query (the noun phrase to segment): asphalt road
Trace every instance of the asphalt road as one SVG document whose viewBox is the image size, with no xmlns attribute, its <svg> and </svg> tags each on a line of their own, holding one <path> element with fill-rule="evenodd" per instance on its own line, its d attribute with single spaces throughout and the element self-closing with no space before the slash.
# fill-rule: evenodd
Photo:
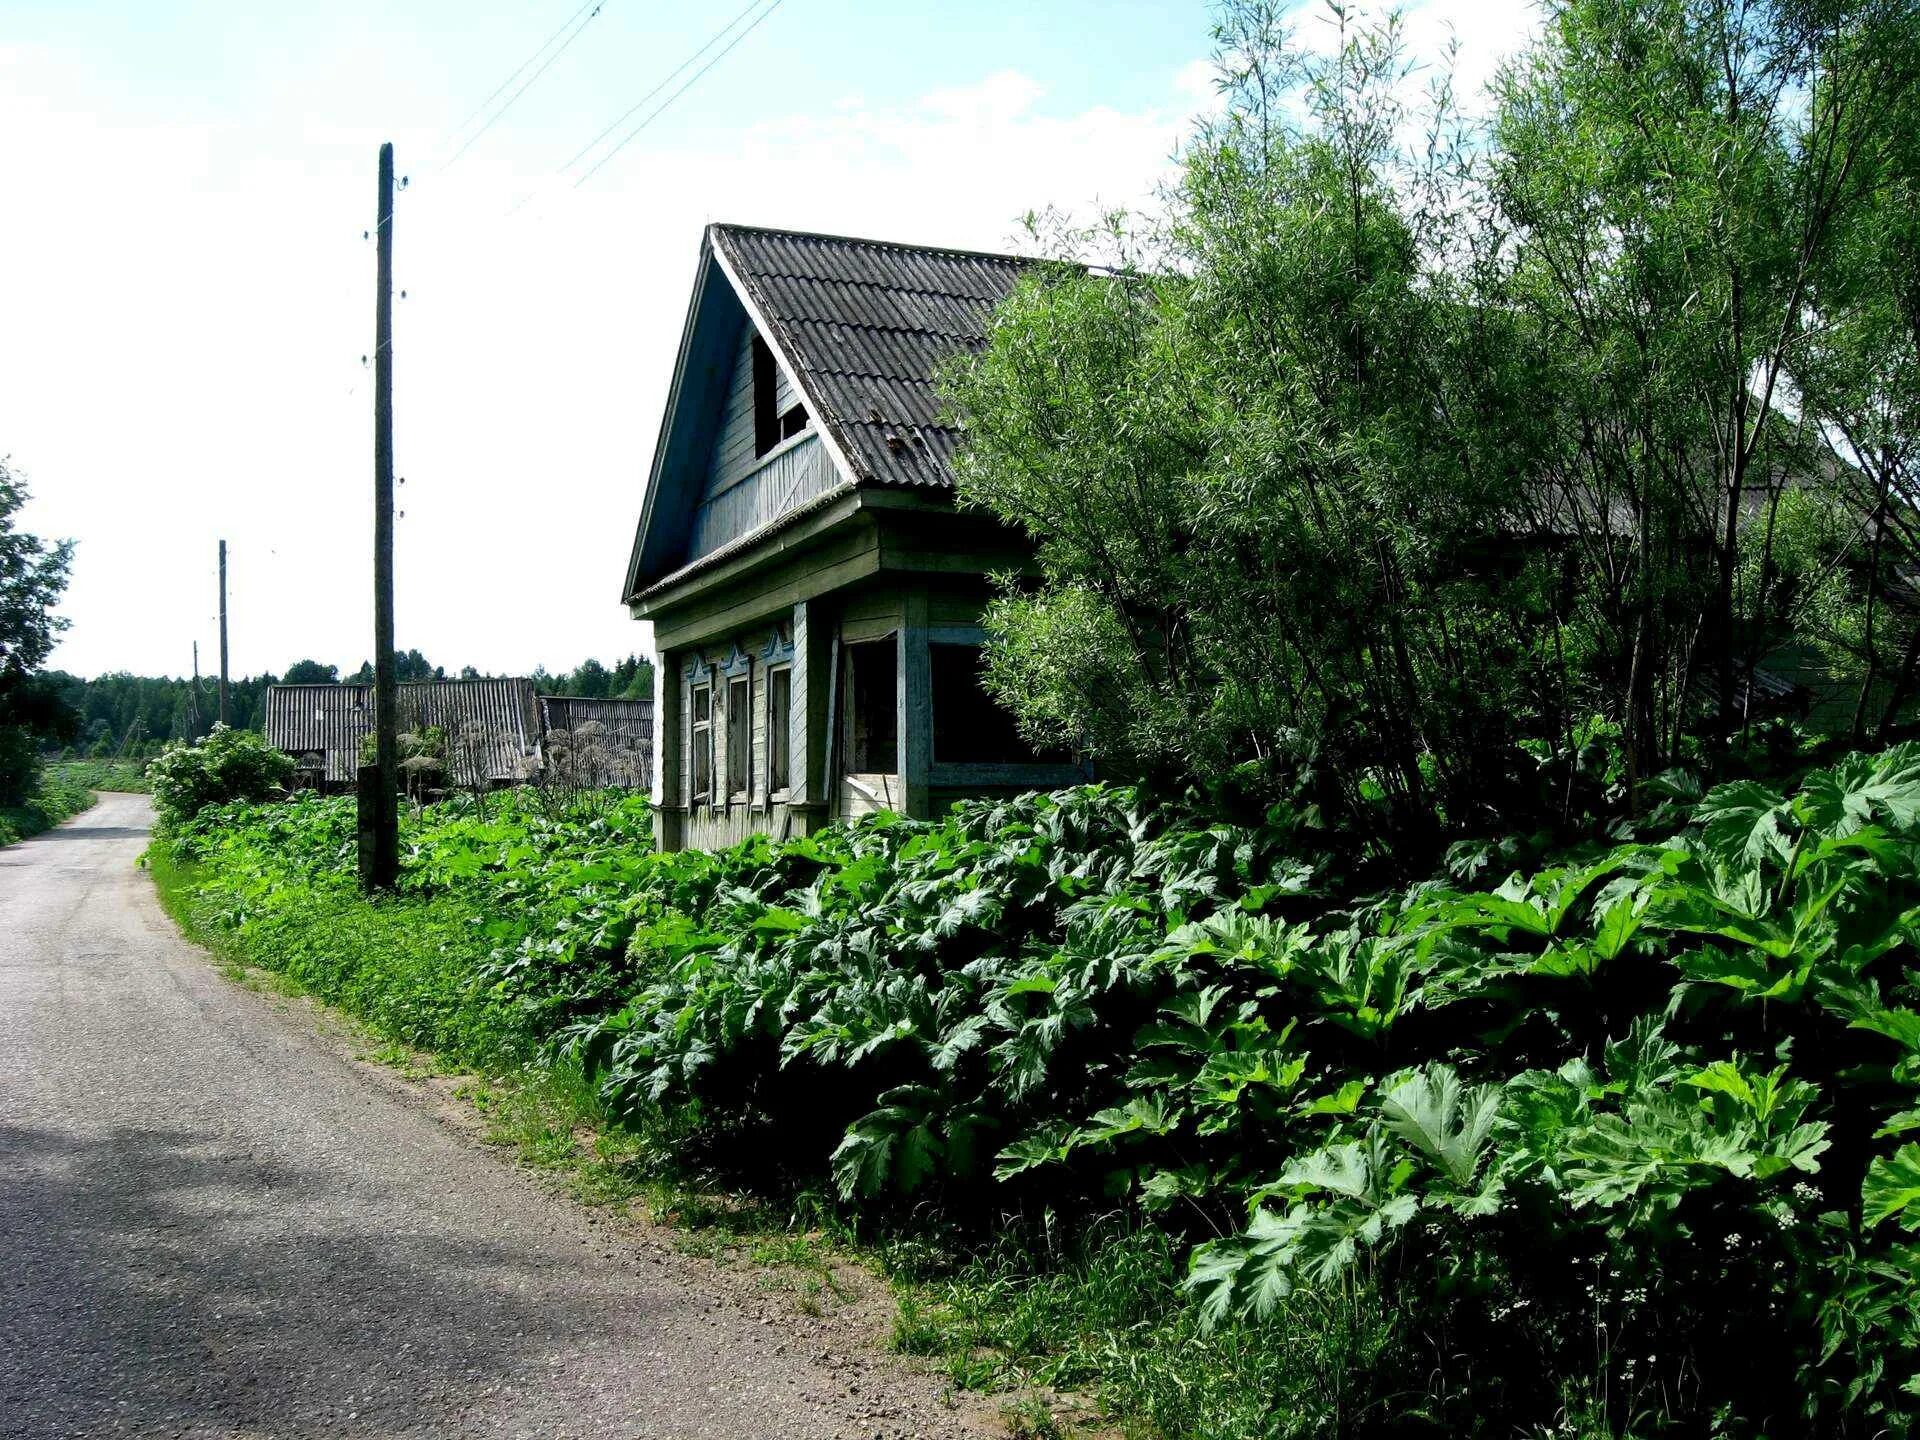
<svg viewBox="0 0 1920 1440">
<path fill-rule="evenodd" d="M 151 817 L 145 797 L 111 795 L 63 828 L 0 852 L 0 1435 L 12 1440 L 103 1435 L 292 1436 L 946 1437 L 977 1433 L 941 1402 L 935 1381 L 855 1348 L 831 1326 L 742 1299 L 706 1264 L 593 1217 L 436 1118 L 432 1106 L 367 1072 L 307 1011 L 236 986 L 175 932 L 135 863 Z"/>
</svg>

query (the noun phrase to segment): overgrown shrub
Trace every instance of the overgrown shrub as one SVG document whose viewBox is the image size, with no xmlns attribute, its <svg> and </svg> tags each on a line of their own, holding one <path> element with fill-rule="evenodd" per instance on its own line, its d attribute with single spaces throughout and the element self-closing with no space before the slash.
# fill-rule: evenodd
<svg viewBox="0 0 1920 1440">
<path fill-rule="evenodd" d="M 0 806 L 0 845 L 11 844 L 49 829 L 92 805 L 94 798 L 87 788 L 54 771 L 45 771 L 38 776 L 32 789 L 19 804 Z"/>
<path fill-rule="evenodd" d="M 147 769 L 160 820 L 169 827 L 191 819 L 208 806 L 234 801 L 259 801 L 280 795 L 292 781 L 297 767 L 293 758 L 268 745 L 259 733 L 218 725 L 199 741 L 170 743 Z"/>
<path fill-rule="evenodd" d="M 1366 899 L 1331 865 L 1315 815 L 1278 808 L 1257 826 L 1203 825 L 1105 785 L 965 806 L 939 822 L 876 816 L 783 845 L 760 837 L 722 853 L 647 854 L 644 802 L 628 796 L 595 821 L 558 821 L 518 794 L 484 818 L 459 801 L 407 817 L 402 906 L 451 906 L 468 928 L 421 931 L 404 907 L 362 932 L 335 916 L 388 914 L 354 899 L 351 802 L 317 799 L 203 811 L 173 846 L 203 869 L 205 902 L 229 926 L 395 1031 L 512 1056 L 557 1049 L 594 1075 L 612 1111 L 647 1120 L 670 1108 L 689 1163 L 776 1191 L 831 1186 L 859 1219 L 1057 1255 L 1079 1219 L 1105 1214 L 1191 1261 L 1189 1300 L 1167 1332 L 1226 1328 L 1194 1353 L 1240 1354 L 1239 1371 L 1312 1394 L 1310 1369 L 1273 1367 L 1248 1345 L 1304 1346 L 1340 1367 L 1322 1414 L 1220 1408 L 1217 1388 L 1181 1409 L 1177 1369 L 1125 1381 L 1146 1351 L 1076 1342 L 1074 1375 L 1113 1374 L 1170 1422 L 1221 1435 L 1383 1432 L 1640 1434 L 1911 1433 L 1920 1328 L 1920 1001 L 1913 967 L 1920 917 L 1920 747 L 1847 758 L 1783 788 L 1745 779 L 1707 792 L 1674 775 L 1644 824 L 1538 863 L 1521 840 L 1458 847 L 1444 877 Z M 1145 1267 L 1127 1304 L 1177 1303 Z"/>
</svg>

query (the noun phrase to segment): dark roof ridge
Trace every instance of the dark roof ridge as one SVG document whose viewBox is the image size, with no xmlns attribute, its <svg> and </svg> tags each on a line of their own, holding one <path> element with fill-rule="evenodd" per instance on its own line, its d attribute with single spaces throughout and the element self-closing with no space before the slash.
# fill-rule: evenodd
<svg viewBox="0 0 1920 1440">
<path fill-rule="evenodd" d="M 830 233 L 716 221 L 708 224 L 709 231 L 733 232 L 807 241 L 815 241 L 955 257 L 1024 266 L 1053 263 L 1042 257 L 1016 254 L 1003 251 L 976 250 Z M 789 278 L 813 278 L 799 276 Z"/>
</svg>

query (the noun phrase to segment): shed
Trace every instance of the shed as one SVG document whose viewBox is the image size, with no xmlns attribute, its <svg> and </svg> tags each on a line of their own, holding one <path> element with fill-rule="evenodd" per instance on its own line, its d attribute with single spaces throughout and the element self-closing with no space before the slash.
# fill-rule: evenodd
<svg viewBox="0 0 1920 1440">
<path fill-rule="evenodd" d="M 482 745 L 486 780 L 495 784 L 512 784 L 528 777 L 540 764 L 543 712 L 531 680 L 524 678 L 403 682 L 398 687 L 398 724 L 403 733 L 441 726 L 451 736 L 468 723 L 478 723 L 485 733 Z M 295 757 L 307 782 L 324 787 L 346 786 L 356 779 L 361 742 L 373 729 L 373 686 L 365 684 L 273 685 L 267 691 L 264 731 L 267 742 Z"/>
</svg>

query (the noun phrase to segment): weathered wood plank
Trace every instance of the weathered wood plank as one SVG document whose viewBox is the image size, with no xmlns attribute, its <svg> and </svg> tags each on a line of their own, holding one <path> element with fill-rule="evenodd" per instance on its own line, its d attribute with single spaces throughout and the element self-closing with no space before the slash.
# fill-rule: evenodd
<svg viewBox="0 0 1920 1440">
<path fill-rule="evenodd" d="M 904 802 L 908 816 L 926 819 L 928 812 L 932 725 L 931 686 L 927 594 L 923 588 L 909 589 L 903 596 L 903 625 L 900 633 L 899 694 L 899 717 L 898 730 Z"/>
</svg>

